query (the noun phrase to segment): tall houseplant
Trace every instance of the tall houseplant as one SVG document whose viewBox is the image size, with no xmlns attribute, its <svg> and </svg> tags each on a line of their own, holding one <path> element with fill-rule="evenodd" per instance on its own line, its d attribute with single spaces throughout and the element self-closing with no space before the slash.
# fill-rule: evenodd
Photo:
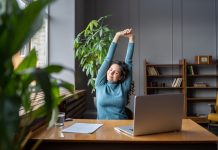
<svg viewBox="0 0 218 150">
<path fill-rule="evenodd" d="M 0 75 L 0 145 L 0 150 L 11 150 L 22 149 L 25 143 L 28 132 L 27 127 L 35 120 L 40 117 L 46 117 L 47 122 L 53 118 L 55 111 L 57 114 L 57 107 L 61 100 L 59 93 L 59 85 L 72 91 L 74 90 L 74 86 L 63 81 L 59 82 L 58 83 L 50 74 L 59 72 L 64 68 L 57 65 L 53 65 L 43 68 L 36 68 L 37 56 L 35 50 L 32 50 L 26 58 L 21 63 L 15 71 L 13 65 L 12 58 L 36 32 L 42 25 L 43 16 L 42 9 L 54 0 L 40 0 L 31 2 L 28 6 L 23 9 L 20 9 L 16 0 L 0 0 Z M 31 103 L 30 96 L 33 91 L 30 89 L 35 89 L 36 94 L 38 90 L 44 91 L 45 101 L 44 105 L 35 111 L 34 112 Z M 20 107 L 23 107 L 26 113 L 25 120 L 23 121 L 21 127 L 21 118 L 19 115 Z M 30 87 L 33 80 L 35 83 L 34 87 Z"/>
<path fill-rule="evenodd" d="M 74 41 L 74 48 L 76 51 L 75 57 L 76 55 L 76 57 L 80 62 L 83 72 L 85 72 L 88 77 L 89 77 L 88 84 L 92 89 L 92 92 L 96 91 L 95 90 L 95 79 L 99 68 L 103 62 L 104 59 L 107 53 L 109 46 L 111 43 L 113 39 L 113 30 L 108 27 L 108 26 L 104 24 L 105 19 L 106 19 L 110 16 L 104 16 L 102 17 L 101 17 L 97 20 L 93 20 L 87 25 L 86 29 L 79 33 L 76 37 Z"/>
</svg>

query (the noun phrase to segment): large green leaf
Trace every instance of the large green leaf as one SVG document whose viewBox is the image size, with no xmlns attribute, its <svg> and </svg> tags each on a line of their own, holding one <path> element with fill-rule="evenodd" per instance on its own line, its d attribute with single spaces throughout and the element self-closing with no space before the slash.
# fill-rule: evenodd
<svg viewBox="0 0 218 150">
<path fill-rule="evenodd" d="M 72 92 L 76 91 L 75 90 L 75 86 L 65 81 L 61 80 L 58 80 L 62 82 L 58 83 L 58 86 L 63 87 L 69 91 Z"/>
<path fill-rule="evenodd" d="M 48 74 L 45 70 L 40 69 L 36 70 L 36 71 L 34 75 L 36 76 L 36 81 L 40 84 L 45 96 L 44 95 L 45 102 L 46 100 L 45 106 L 47 110 L 52 111 L 52 102 L 54 99 L 52 98 L 54 98 L 51 92 L 51 85 L 50 78 Z M 50 117 L 51 113 L 51 112 L 49 113 L 50 115 L 46 117 L 50 118 L 51 116 Z"/>
<path fill-rule="evenodd" d="M 14 138 L 17 132 L 19 123 L 19 118 L 18 114 L 19 110 L 19 97 L 15 96 L 11 97 L 9 97 L 6 95 L 1 95 L 0 100 L 1 109 L 0 110 L 0 134 L 1 132 L 0 139 L 0 149 L 3 150 L 11 149 L 12 150 L 16 148 L 17 148 L 16 145 L 13 144 Z"/>
<path fill-rule="evenodd" d="M 45 67 L 45 70 L 49 73 L 57 73 L 63 70 L 65 68 L 63 66 L 57 65 L 51 65 L 47 67 Z"/>
<path fill-rule="evenodd" d="M 16 0 L 1 0 L 0 2 L 4 2 L 6 3 L 1 3 L 3 7 L 0 7 L 0 75 L 0 131 L 0 149 L 3 150 L 9 149 L 12 150 L 17 149 L 21 149 L 21 144 L 27 132 L 21 132 L 19 127 L 20 121 L 19 112 L 20 106 L 24 106 L 26 111 L 31 111 L 30 98 L 31 87 L 30 83 L 33 81 L 36 81 L 35 89 L 40 88 L 44 91 L 45 95 L 45 105 L 34 113 L 27 113 L 31 117 L 32 114 L 32 120 L 41 116 L 46 116 L 48 120 L 52 117 L 52 113 L 57 110 L 57 106 L 60 102 L 61 99 L 59 93 L 59 86 L 65 87 L 71 90 L 75 88 L 69 84 L 63 82 L 62 84 L 54 80 L 51 80 L 50 74 L 59 72 L 64 68 L 60 66 L 55 65 L 40 69 L 35 68 L 37 59 L 35 50 L 31 51 L 29 55 L 22 62 L 14 72 L 12 62 L 12 56 L 20 50 L 23 46 L 37 31 L 41 27 L 43 19 L 43 10 L 48 4 L 55 0 L 44 0 L 32 1 L 26 8 L 22 9 L 19 8 Z M 27 126 L 30 122 L 26 122 Z M 88 31 L 87 34 L 91 34 Z M 80 40 L 78 43 L 81 44 Z"/>
<path fill-rule="evenodd" d="M 34 49 L 30 51 L 29 55 L 24 58 L 24 59 L 19 65 L 16 69 L 15 71 L 17 72 L 25 70 L 27 68 L 29 68 L 36 67 L 37 59 L 37 57 L 35 49 Z"/>
</svg>

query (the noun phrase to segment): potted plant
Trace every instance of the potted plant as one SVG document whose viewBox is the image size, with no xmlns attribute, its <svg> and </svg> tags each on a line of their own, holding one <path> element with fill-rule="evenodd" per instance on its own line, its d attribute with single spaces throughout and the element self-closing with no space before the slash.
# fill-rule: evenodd
<svg viewBox="0 0 218 150">
<path fill-rule="evenodd" d="M 12 58 L 38 30 L 42 24 L 42 11 L 52 0 L 43 0 L 31 2 L 28 6 L 23 9 L 20 9 L 16 0 L 2 0 L 0 3 L 0 75 L 0 139 L 0 150 L 9 150 L 22 149 L 24 145 L 29 133 L 27 129 L 32 122 L 38 118 L 44 116 L 48 122 L 53 119 L 50 123 L 54 122 L 54 114 L 58 112 L 57 107 L 61 100 L 59 93 L 59 85 L 72 91 L 74 90 L 74 86 L 63 81 L 58 82 L 50 75 L 53 73 L 58 73 L 64 68 L 57 65 L 51 65 L 44 68 L 36 68 L 37 57 L 35 50 L 32 50 L 16 69 L 13 68 Z M 45 104 L 34 112 L 32 109 L 30 97 L 33 88 L 36 94 L 38 90 L 43 91 Z M 20 107 L 23 107 L 26 114 L 24 119 L 21 126 L 21 118 L 19 115 Z M 30 86 L 34 80 L 35 85 Z"/>
<path fill-rule="evenodd" d="M 104 24 L 105 19 L 106 19 L 110 16 L 104 16 L 102 17 L 101 17 L 97 20 L 92 20 L 83 31 L 79 33 L 76 37 L 74 41 L 74 48 L 76 52 L 75 55 L 76 59 L 78 59 L 82 68 L 82 71 L 85 72 L 88 77 L 89 77 L 88 84 L 92 89 L 92 92 L 96 91 L 95 90 L 95 81 L 97 74 L 97 72 L 99 68 L 103 62 L 104 59 L 107 54 L 108 49 L 113 39 L 113 34 L 114 34 L 113 30 L 108 27 L 108 26 Z"/>
</svg>

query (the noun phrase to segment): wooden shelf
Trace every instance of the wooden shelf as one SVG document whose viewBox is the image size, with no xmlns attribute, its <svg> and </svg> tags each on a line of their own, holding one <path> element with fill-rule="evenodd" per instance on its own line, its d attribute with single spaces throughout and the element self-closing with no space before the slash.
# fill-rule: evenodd
<svg viewBox="0 0 218 150">
<path fill-rule="evenodd" d="M 182 89 L 184 87 L 146 87 L 149 89 Z"/>
<path fill-rule="evenodd" d="M 184 66 L 181 64 L 146 64 L 146 66 L 150 66 L 159 67 L 175 67 Z"/>
<path fill-rule="evenodd" d="M 213 101 L 211 102 L 213 102 L 217 99 L 214 97 L 195 97 L 193 98 L 187 97 L 187 101 L 195 101 L 202 102 L 200 101 L 205 102 L 206 101 L 207 102 Z"/>
<path fill-rule="evenodd" d="M 205 67 L 218 65 L 218 63 L 213 63 L 211 64 L 187 64 L 187 66 L 205 66 Z"/>
<path fill-rule="evenodd" d="M 216 102 L 216 96 L 215 94 L 218 90 L 218 63 L 208 64 L 190 64 L 184 59 L 178 64 L 149 64 L 145 61 L 145 94 L 154 94 L 163 93 L 166 91 L 169 93 L 184 93 L 185 109 L 184 107 L 185 116 L 199 123 L 208 123 L 207 116 L 191 116 L 194 114 L 204 114 L 209 113 L 201 109 L 198 109 L 198 107 L 208 107 L 206 103 L 212 103 Z M 159 74 L 157 75 L 148 75 L 149 71 L 147 70 L 149 67 L 153 67 L 158 70 Z M 182 84 L 179 85 L 182 87 L 170 87 L 174 82 L 178 83 L 177 78 L 182 78 Z M 206 84 L 206 87 L 194 87 L 193 85 L 197 83 L 201 83 L 201 82 Z M 161 87 L 162 83 L 166 83 L 163 85 L 167 85 L 167 87 Z M 156 83 L 153 87 L 152 83 Z"/>
<path fill-rule="evenodd" d="M 187 89 L 217 89 L 218 87 L 187 87 Z"/>
<path fill-rule="evenodd" d="M 191 73 L 190 70 L 193 70 L 191 71 L 195 73 L 193 74 L 187 74 L 185 78 L 187 78 L 187 84 L 186 82 L 187 87 L 186 88 L 187 92 L 186 97 L 187 102 L 186 105 L 186 109 L 189 109 L 189 115 L 187 111 L 187 117 L 193 120 L 198 123 L 208 123 L 207 116 L 208 115 L 200 116 L 188 116 L 192 113 L 195 114 L 205 114 L 209 112 L 203 111 L 197 111 L 197 109 L 196 110 L 192 110 L 190 111 L 189 107 L 194 107 L 198 107 L 198 104 L 203 103 L 212 103 L 216 102 L 216 95 L 210 95 L 214 92 L 214 94 L 215 94 L 218 88 L 216 85 L 217 84 L 212 84 L 217 82 L 218 73 L 217 63 L 213 63 L 211 64 L 187 64 L 187 73 Z M 198 82 L 202 82 L 208 85 L 210 85 L 206 87 L 200 87 L 188 86 Z M 188 97 L 189 94 L 193 95 L 197 96 L 195 97 Z M 208 107 L 206 104 L 202 104 L 201 106 Z M 200 95 L 199 94 L 204 97 L 200 97 L 196 95 Z M 209 86 L 211 85 L 213 85 L 213 86 Z M 208 95 L 207 93 L 208 91 Z"/>
<path fill-rule="evenodd" d="M 168 77 L 166 78 L 172 77 L 173 78 L 178 77 L 182 77 L 182 75 L 147 75 L 147 77 Z"/>
<path fill-rule="evenodd" d="M 185 118 L 189 119 L 193 119 L 192 120 L 198 123 L 208 123 L 209 121 L 208 122 L 207 116 L 188 116 Z"/>
<path fill-rule="evenodd" d="M 218 75 L 216 74 L 198 74 L 194 75 L 187 75 L 187 77 L 218 77 Z"/>
<path fill-rule="evenodd" d="M 215 97 L 194 97 L 190 98 L 192 97 L 187 97 L 188 100 L 198 100 L 202 99 L 207 100 L 215 100 L 217 98 Z"/>
</svg>

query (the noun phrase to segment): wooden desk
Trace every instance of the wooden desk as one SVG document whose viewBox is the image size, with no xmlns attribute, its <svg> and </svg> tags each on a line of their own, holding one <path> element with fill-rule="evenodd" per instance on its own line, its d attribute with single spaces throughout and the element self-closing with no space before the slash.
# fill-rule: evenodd
<svg viewBox="0 0 218 150">
<path fill-rule="evenodd" d="M 34 135 L 29 143 L 29 146 L 33 144 L 37 140 L 41 139 L 43 140 L 39 148 L 37 148 L 41 150 L 46 149 L 50 149 L 54 150 L 59 149 L 66 150 L 70 149 L 83 150 L 116 150 L 114 149 L 123 150 L 131 150 L 144 149 L 155 150 L 159 149 L 163 150 L 167 150 L 171 149 L 176 150 L 185 150 L 189 149 L 196 150 L 215 150 L 217 149 L 216 145 L 217 137 L 196 123 L 189 119 L 184 119 L 182 125 L 182 132 L 172 132 L 157 134 L 141 136 L 134 137 L 128 136 L 122 133 L 119 133 L 113 129 L 116 126 L 124 125 L 128 125 L 132 123 L 132 120 L 100 120 L 78 119 L 73 120 L 75 121 L 65 123 L 65 127 L 69 126 L 76 122 L 97 123 L 103 123 L 104 125 L 93 134 L 63 133 L 61 131 L 62 128 L 55 127 L 49 130 L 44 130 Z"/>
</svg>

